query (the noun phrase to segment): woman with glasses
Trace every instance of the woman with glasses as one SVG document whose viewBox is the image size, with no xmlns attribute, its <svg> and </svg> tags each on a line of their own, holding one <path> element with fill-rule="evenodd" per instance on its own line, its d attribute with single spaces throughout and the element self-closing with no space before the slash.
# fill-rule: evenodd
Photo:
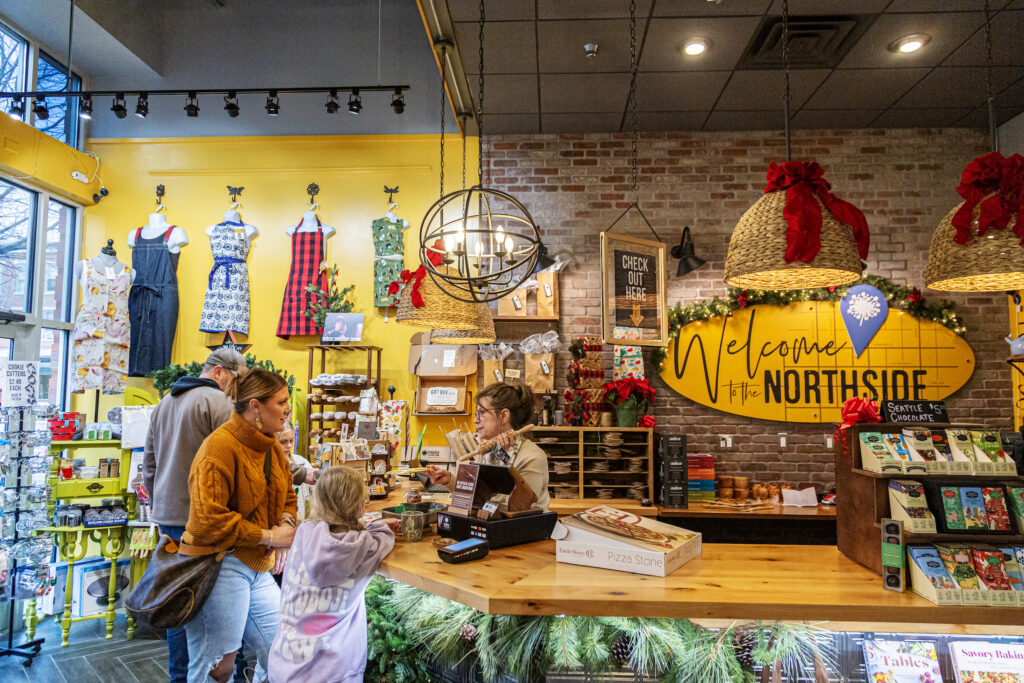
<svg viewBox="0 0 1024 683">
<path fill-rule="evenodd" d="M 478 394 L 474 423 L 479 441 L 494 440 L 497 445 L 479 460 L 485 464 L 514 466 L 537 497 L 533 507 L 547 512 L 550 502 L 548 487 L 548 469 L 547 456 L 539 446 L 521 436 L 512 436 L 506 432 L 510 430 L 518 430 L 530 422 L 534 408 L 533 393 L 529 387 L 502 383 L 493 383 Z M 432 483 L 440 484 L 452 489 L 455 481 L 450 471 L 431 465 L 426 468 Z"/>
</svg>

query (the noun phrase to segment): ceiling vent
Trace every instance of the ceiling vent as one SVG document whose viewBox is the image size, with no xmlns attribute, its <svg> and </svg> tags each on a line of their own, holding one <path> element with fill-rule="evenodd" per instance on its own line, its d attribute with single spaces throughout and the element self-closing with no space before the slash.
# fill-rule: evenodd
<svg viewBox="0 0 1024 683">
<path fill-rule="evenodd" d="M 823 17 L 801 16 L 790 17 L 789 28 L 790 66 L 795 69 L 832 69 L 837 67 L 862 34 L 866 31 L 875 16 L 835 16 Z M 782 47 L 782 16 L 769 16 L 764 18 L 739 61 L 737 69 L 752 70 L 779 69 L 783 68 Z"/>
</svg>

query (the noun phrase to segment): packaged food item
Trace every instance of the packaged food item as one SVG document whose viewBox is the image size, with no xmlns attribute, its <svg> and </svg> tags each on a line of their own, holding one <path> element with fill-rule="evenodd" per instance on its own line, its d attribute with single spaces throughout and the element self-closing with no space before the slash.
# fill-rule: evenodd
<svg viewBox="0 0 1024 683">
<path fill-rule="evenodd" d="M 947 429 L 945 432 L 953 457 L 954 461 L 975 462 L 977 459 L 969 430 L 957 429 Z"/>
<path fill-rule="evenodd" d="M 940 589 L 958 589 L 958 584 L 952 579 L 936 549 L 932 546 L 908 546 L 908 552 L 911 558 L 927 577 L 933 586 Z"/>
<path fill-rule="evenodd" d="M 998 432 L 994 431 L 980 431 L 972 430 L 971 433 L 973 445 L 980 458 L 982 454 L 991 462 L 1002 462 L 1006 460 L 1006 454 L 1002 449 L 1002 445 Z"/>
<path fill-rule="evenodd" d="M 900 462 L 891 451 L 879 432 L 860 432 L 859 437 L 862 467 L 867 470 L 879 472 L 902 472 L 902 467 Z"/>
<path fill-rule="evenodd" d="M 963 487 L 959 489 L 966 529 L 988 529 L 989 525 L 982 491 L 980 487 Z"/>
<path fill-rule="evenodd" d="M 1024 594 L 1024 575 L 1022 575 L 1022 569 L 1013 547 L 1002 547 L 998 549 L 1002 555 L 1004 571 L 1011 588 Z M 1018 603 L 1022 597 L 1018 596 Z"/>
<path fill-rule="evenodd" d="M 979 580 L 973 565 L 971 549 L 967 546 L 951 545 L 936 545 L 935 547 L 943 563 L 949 574 L 962 590 L 976 590 L 980 588 Z"/>
<path fill-rule="evenodd" d="M 988 529 L 996 531 L 1011 531 L 1012 529 L 1008 512 L 1005 501 L 1004 490 L 1000 487 L 983 487 L 982 492 L 988 520 Z"/>
<path fill-rule="evenodd" d="M 1011 487 L 1008 492 L 1009 494 L 1009 506 L 1015 516 L 1019 533 L 1024 533 L 1024 487 Z"/>
<path fill-rule="evenodd" d="M 945 525 L 947 529 L 956 530 L 963 530 L 967 529 L 959 488 L 951 486 L 941 486 L 940 493 L 944 514 Z"/>
</svg>

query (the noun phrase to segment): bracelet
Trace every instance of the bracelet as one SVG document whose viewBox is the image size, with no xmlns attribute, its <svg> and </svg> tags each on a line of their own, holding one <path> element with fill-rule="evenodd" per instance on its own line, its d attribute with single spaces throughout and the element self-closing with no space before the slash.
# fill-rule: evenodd
<svg viewBox="0 0 1024 683">
<path fill-rule="evenodd" d="M 270 536 L 270 541 L 269 539 L 268 547 L 273 548 L 274 546 L 273 532 L 271 528 L 268 532 Z"/>
</svg>

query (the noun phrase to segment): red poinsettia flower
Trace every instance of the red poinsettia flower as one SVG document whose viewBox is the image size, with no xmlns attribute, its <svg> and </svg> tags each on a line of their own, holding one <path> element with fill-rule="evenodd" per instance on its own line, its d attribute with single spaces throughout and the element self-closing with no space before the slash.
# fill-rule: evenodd
<svg viewBox="0 0 1024 683">
<path fill-rule="evenodd" d="M 829 292 L 832 293 L 836 291 L 837 287 L 838 286 L 829 286 L 828 289 Z"/>
<path fill-rule="evenodd" d="M 747 290 L 743 290 L 736 298 L 737 303 L 741 309 L 746 307 L 748 301 L 748 297 L 746 291 Z"/>
<path fill-rule="evenodd" d="M 915 305 L 919 304 L 923 302 L 923 297 L 920 291 L 917 287 L 914 287 L 911 293 L 907 295 L 906 299 Z"/>
<path fill-rule="evenodd" d="M 633 397 L 638 403 L 654 400 L 655 392 L 646 379 L 623 378 L 606 384 L 603 389 L 604 396 L 607 401 L 615 403 L 621 403 Z"/>
</svg>

